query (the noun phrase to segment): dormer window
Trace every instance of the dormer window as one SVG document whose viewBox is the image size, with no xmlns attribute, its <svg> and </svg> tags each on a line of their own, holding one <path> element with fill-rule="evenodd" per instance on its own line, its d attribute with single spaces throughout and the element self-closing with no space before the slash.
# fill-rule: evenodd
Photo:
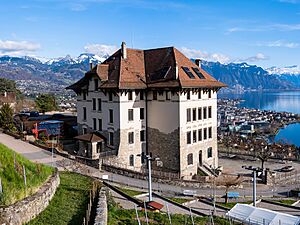
<svg viewBox="0 0 300 225">
<path fill-rule="evenodd" d="M 195 79 L 195 77 L 188 67 L 182 67 L 182 68 L 186 74 L 187 74 L 190 79 Z"/>
<path fill-rule="evenodd" d="M 192 68 L 193 70 L 200 79 L 205 79 L 204 75 L 202 74 L 198 68 L 194 67 Z"/>
</svg>

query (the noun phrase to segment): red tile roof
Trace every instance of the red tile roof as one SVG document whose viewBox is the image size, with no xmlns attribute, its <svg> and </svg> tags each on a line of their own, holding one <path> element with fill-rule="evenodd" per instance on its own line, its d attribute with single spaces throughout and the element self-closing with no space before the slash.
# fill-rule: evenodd
<svg viewBox="0 0 300 225">
<path fill-rule="evenodd" d="M 95 67 L 84 76 L 88 77 L 92 75 L 98 76 L 101 81 L 99 87 L 100 88 L 136 89 L 157 88 L 173 88 L 177 87 L 186 88 L 217 88 L 226 87 L 226 85 L 220 82 L 215 79 L 201 68 L 200 68 L 177 49 L 173 47 L 162 48 L 146 50 L 127 49 L 127 56 L 124 60 L 120 49 L 102 63 Z M 86 82 L 80 81 L 67 88 L 77 91 Z M 193 74 L 195 78 L 191 79 L 184 71 L 181 67 L 188 67 Z M 191 68 L 198 68 L 203 75 L 204 79 L 199 78 Z"/>
</svg>

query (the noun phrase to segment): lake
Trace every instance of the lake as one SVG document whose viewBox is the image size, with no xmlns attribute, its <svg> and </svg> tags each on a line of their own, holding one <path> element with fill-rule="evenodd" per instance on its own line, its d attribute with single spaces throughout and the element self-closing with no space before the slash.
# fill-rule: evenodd
<svg viewBox="0 0 300 225">
<path fill-rule="evenodd" d="M 219 94 L 219 98 L 236 99 L 242 99 L 246 101 L 241 102 L 240 107 L 254 108 L 264 110 L 272 110 L 280 112 L 284 111 L 289 112 L 300 114 L 300 91 L 284 91 L 280 92 L 248 92 L 241 94 Z M 300 124 L 291 124 L 285 128 L 280 130 L 276 136 L 274 141 L 281 139 L 285 140 L 300 147 Z"/>
</svg>

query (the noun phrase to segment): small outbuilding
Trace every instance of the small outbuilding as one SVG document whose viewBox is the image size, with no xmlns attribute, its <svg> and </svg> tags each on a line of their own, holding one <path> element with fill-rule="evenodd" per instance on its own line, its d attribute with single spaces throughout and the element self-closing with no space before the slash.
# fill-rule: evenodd
<svg viewBox="0 0 300 225">
<path fill-rule="evenodd" d="M 79 144 L 79 148 L 78 155 L 91 159 L 99 159 L 100 152 L 102 152 L 104 148 L 105 138 L 101 135 L 95 132 L 94 133 L 90 133 L 81 135 L 74 137 L 74 139 L 78 140 Z"/>
</svg>

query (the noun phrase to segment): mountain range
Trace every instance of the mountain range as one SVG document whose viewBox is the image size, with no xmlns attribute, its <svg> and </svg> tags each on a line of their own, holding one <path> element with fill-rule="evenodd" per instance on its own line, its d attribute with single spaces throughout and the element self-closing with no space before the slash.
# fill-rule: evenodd
<svg viewBox="0 0 300 225">
<path fill-rule="evenodd" d="M 89 63 L 92 62 L 95 64 L 103 62 L 109 55 L 100 56 L 89 53 L 84 53 L 74 58 L 70 56 L 47 60 L 40 58 L 30 57 L 26 56 L 22 57 L 16 57 L 4 56 L 0 57 L 0 77 L 4 77 L 10 79 L 20 81 L 34 81 L 47 82 L 49 86 L 58 85 L 63 87 L 71 84 L 80 79 L 87 70 L 89 70 Z M 246 90 L 269 89 L 279 89 L 283 90 L 288 89 L 295 89 L 300 88 L 300 68 L 297 66 L 293 66 L 282 68 L 278 68 L 274 67 L 266 69 L 255 65 L 250 65 L 246 63 L 238 63 L 222 64 L 218 62 L 214 62 L 202 61 L 201 67 L 218 80 L 227 84 L 230 90 L 241 91 Z M 46 92 L 50 90 L 43 90 Z"/>
</svg>

